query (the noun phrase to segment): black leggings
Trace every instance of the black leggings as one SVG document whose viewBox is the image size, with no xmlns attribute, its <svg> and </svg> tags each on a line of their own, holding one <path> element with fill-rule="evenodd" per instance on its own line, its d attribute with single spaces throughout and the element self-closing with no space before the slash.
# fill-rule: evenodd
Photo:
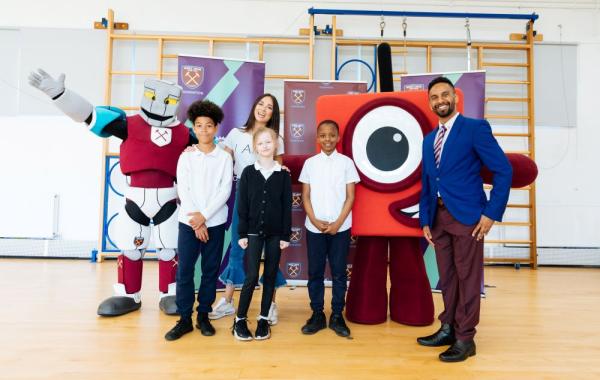
<svg viewBox="0 0 600 380">
<path fill-rule="evenodd" d="M 265 251 L 264 260 L 263 283 L 263 288 L 260 314 L 266 317 L 268 315 L 275 287 L 275 281 L 281 255 L 280 242 L 280 235 L 262 237 L 256 236 L 248 236 L 248 246 L 246 250 L 246 277 L 241 292 L 237 316 L 240 318 L 247 318 L 247 314 L 253 294 L 253 292 L 258 282 L 261 255 L 264 245 Z"/>
</svg>

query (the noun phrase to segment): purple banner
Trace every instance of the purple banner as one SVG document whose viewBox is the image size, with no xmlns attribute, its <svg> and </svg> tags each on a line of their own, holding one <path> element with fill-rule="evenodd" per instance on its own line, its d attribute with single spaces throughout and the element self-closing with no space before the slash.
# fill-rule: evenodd
<svg viewBox="0 0 600 380">
<path fill-rule="evenodd" d="M 217 134 L 218 139 L 222 140 L 233 128 L 240 127 L 246 122 L 254 100 L 264 92 L 265 62 L 236 60 L 211 57 L 185 56 L 181 55 L 178 58 L 178 83 L 183 89 L 182 96 L 178 113 L 178 118 L 191 128 L 193 124 L 187 118 L 187 110 L 194 101 L 208 99 L 221 107 L 224 113 L 224 117 Z M 222 263 L 219 272 L 219 276 L 228 265 L 230 245 L 238 242 L 231 242 L 231 231 L 230 226 L 235 195 L 235 184 L 228 202 L 229 211 Z M 196 266 L 195 284 L 199 284 L 201 274 L 200 259 Z M 219 281 L 217 283 L 218 288 L 224 288 L 224 284 Z"/>
<path fill-rule="evenodd" d="M 333 95 L 359 93 L 366 93 L 367 89 L 367 82 L 350 82 L 336 81 L 332 82 L 318 81 L 295 81 L 284 81 L 284 120 L 285 130 L 284 134 L 285 150 L 285 155 L 299 155 L 316 154 L 316 102 L 319 97 L 323 95 Z"/>
<path fill-rule="evenodd" d="M 440 76 L 446 77 L 458 88 L 462 90 L 464 98 L 458 100 L 463 102 L 464 108 L 463 114 L 468 117 L 482 119 L 484 118 L 485 92 L 485 71 L 473 71 L 469 72 L 434 73 L 401 75 L 401 91 L 423 90 L 427 90 L 429 82 L 434 79 Z"/>
</svg>

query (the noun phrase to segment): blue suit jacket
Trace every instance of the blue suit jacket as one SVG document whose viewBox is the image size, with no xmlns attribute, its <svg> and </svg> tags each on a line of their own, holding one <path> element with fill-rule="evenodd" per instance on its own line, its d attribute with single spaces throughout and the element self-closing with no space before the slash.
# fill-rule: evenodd
<svg viewBox="0 0 600 380">
<path fill-rule="evenodd" d="M 422 190 L 420 198 L 420 226 L 432 226 L 436 214 L 438 191 L 446 207 L 453 217 L 464 225 L 472 225 L 478 223 L 482 214 L 496 221 L 501 221 L 508 200 L 512 178 L 512 167 L 493 135 L 489 123 L 485 120 L 473 119 L 458 115 L 444 144 L 439 168 L 436 167 L 433 146 L 438 127 L 427 135 L 423 142 L 422 177 Z M 483 189 L 483 181 L 479 173 L 484 164 L 494 174 L 493 187 L 489 202 Z"/>
</svg>

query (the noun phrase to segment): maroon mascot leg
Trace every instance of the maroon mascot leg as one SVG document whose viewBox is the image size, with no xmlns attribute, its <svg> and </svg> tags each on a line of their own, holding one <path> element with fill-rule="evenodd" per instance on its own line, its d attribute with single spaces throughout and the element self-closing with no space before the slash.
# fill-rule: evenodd
<svg viewBox="0 0 600 380">
<path fill-rule="evenodd" d="M 427 276 L 418 238 L 408 237 L 397 237 L 391 239 L 390 248 L 390 276 L 391 280 L 390 303 L 390 309 L 391 319 L 401 324 L 420 326 L 433 324 L 434 318 L 434 308 L 431 290 Z"/>
<path fill-rule="evenodd" d="M 169 289 L 168 290 L 169 284 L 176 282 L 176 277 L 178 262 L 178 256 L 176 256 L 172 259 L 167 261 L 159 260 L 159 291 L 163 293 L 168 293 Z"/>
<path fill-rule="evenodd" d="M 347 295 L 346 306 L 346 315 L 347 319 L 353 322 L 367 324 L 376 324 L 385 322 L 387 319 L 387 273 L 388 251 L 388 238 L 380 237 L 359 237 L 355 256 L 352 268 L 352 275 Z"/>
<path fill-rule="evenodd" d="M 118 256 L 118 282 L 125 285 L 126 293 L 129 294 L 137 293 L 141 290 L 142 280 L 143 260 L 141 259 L 134 261 L 122 254 Z"/>
</svg>

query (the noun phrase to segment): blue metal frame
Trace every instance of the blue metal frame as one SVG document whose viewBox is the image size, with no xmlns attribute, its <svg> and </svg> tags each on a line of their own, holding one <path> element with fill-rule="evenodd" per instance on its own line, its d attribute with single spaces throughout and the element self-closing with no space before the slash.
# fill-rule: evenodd
<svg viewBox="0 0 600 380">
<path fill-rule="evenodd" d="M 479 13 L 445 12 L 421 12 L 399 11 L 384 11 L 358 10 L 336 9 L 321 9 L 312 7 L 307 10 L 310 15 L 315 15 L 319 14 L 324 15 L 338 15 L 373 16 L 388 16 L 411 17 L 440 18 L 459 18 L 482 19 L 503 19 L 526 20 L 534 21 L 538 19 L 539 15 L 535 13 L 529 14 L 515 14 L 493 13 Z"/>
</svg>

